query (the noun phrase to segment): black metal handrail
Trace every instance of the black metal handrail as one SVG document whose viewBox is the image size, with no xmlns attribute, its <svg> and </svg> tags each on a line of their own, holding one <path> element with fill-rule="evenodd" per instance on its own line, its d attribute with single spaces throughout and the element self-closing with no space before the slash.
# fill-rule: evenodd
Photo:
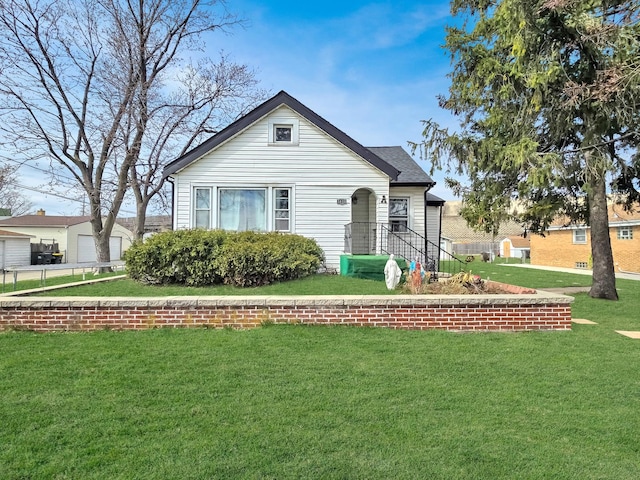
<svg viewBox="0 0 640 480">
<path fill-rule="evenodd" d="M 409 262 L 415 261 L 421 264 L 425 270 L 431 272 L 431 278 L 437 278 L 441 275 L 447 277 L 465 270 L 466 264 L 419 233 L 407 227 L 402 226 L 400 231 L 396 225 L 391 226 L 387 224 L 364 222 L 353 222 L 345 226 L 345 253 L 358 254 L 373 254 L 377 253 L 392 254 Z"/>
</svg>

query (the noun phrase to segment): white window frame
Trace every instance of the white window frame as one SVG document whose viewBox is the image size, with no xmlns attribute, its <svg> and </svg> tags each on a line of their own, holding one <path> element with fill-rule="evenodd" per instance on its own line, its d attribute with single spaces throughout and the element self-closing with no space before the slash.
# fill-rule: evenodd
<svg viewBox="0 0 640 480">
<path fill-rule="evenodd" d="M 192 187 L 192 213 L 191 224 L 192 228 L 198 228 L 196 212 L 203 209 L 197 209 L 196 197 L 199 190 L 209 191 L 209 195 L 208 222 L 209 222 L 208 229 L 221 228 L 220 207 L 220 190 L 261 190 L 265 191 L 265 214 L 266 218 L 264 231 L 277 231 L 289 233 L 295 233 L 295 204 L 294 200 L 295 194 L 295 189 L 293 185 L 261 185 L 234 184 L 232 185 L 218 185 L 214 186 L 200 185 L 196 185 Z M 288 193 L 288 216 L 286 219 L 288 222 L 288 229 L 278 228 L 277 212 L 286 210 L 278 208 L 277 193 L 285 189 Z M 200 226 L 199 228 L 205 228 L 204 226 Z"/>
<path fill-rule="evenodd" d="M 617 228 L 617 239 L 620 240 L 632 240 L 633 238 L 633 227 L 631 226 L 621 226 Z"/>
<path fill-rule="evenodd" d="M 577 229 L 573 229 L 573 244 L 586 244 L 587 242 L 587 232 L 586 228 L 581 228 Z M 580 232 L 582 232 L 582 235 L 580 235 Z"/>
<path fill-rule="evenodd" d="M 268 123 L 268 144 L 274 146 L 294 146 L 299 145 L 299 120 L 293 118 L 289 119 L 281 118 L 276 118 L 274 119 L 270 119 Z M 276 128 L 291 128 L 291 141 L 278 141 L 276 138 Z"/>
<path fill-rule="evenodd" d="M 410 197 L 396 196 L 390 196 L 389 201 L 389 227 L 392 232 L 401 233 L 406 233 L 409 228 L 411 228 L 410 221 Z M 406 215 L 393 215 L 393 212 L 391 210 L 393 202 L 399 200 L 406 201 Z M 406 224 L 403 229 L 401 223 L 393 223 L 396 222 L 401 222 L 405 220 Z"/>
<path fill-rule="evenodd" d="M 272 187 L 273 208 L 272 209 L 273 226 L 272 224 L 273 231 L 288 232 L 292 232 L 292 206 L 293 208 L 292 195 L 293 192 L 291 187 L 276 187 Z M 278 200 L 285 197 L 279 197 L 278 193 L 282 191 L 287 191 L 287 209 L 279 208 Z M 278 228 L 278 220 L 284 220 L 284 217 L 278 218 L 278 212 L 286 212 L 287 214 L 286 220 L 288 225 L 286 229 Z"/>
<path fill-rule="evenodd" d="M 193 217 L 192 224 L 193 228 L 201 228 L 210 229 L 212 225 L 213 197 L 212 187 L 208 186 L 193 186 L 193 206 L 192 211 Z M 198 208 L 198 204 L 197 199 L 198 195 L 198 191 L 208 191 L 209 199 L 209 205 L 207 209 L 202 208 Z M 207 218 L 208 219 L 207 226 L 198 225 L 198 216 L 197 214 L 201 211 L 209 211 Z"/>
</svg>

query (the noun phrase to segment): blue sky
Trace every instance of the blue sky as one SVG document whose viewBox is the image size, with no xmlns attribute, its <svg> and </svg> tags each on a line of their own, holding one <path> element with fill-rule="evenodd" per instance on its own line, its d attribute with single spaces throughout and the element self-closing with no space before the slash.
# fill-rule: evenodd
<svg viewBox="0 0 640 480">
<path fill-rule="evenodd" d="M 365 146 L 401 145 L 406 148 L 409 141 L 421 141 L 422 120 L 433 118 L 445 125 L 454 125 L 452 118 L 437 105 L 437 94 L 446 94 L 450 67 L 449 57 L 441 47 L 444 42 L 446 24 L 453 23 L 449 13 L 449 3 L 445 1 L 348 1 L 303 2 L 287 0 L 271 1 L 243 0 L 228 0 L 228 9 L 244 19 L 245 28 L 235 28 L 226 34 L 216 33 L 207 37 L 207 53 L 215 58 L 223 50 L 232 60 L 252 67 L 263 88 L 275 93 L 284 90 Z M 56 197 L 45 197 L 29 191 L 35 210 L 42 207 L 50 214 L 80 214 L 81 205 Z M 437 172 L 433 177 L 437 184 L 431 192 L 446 200 L 454 199 L 453 194 L 444 187 L 443 175 Z M 131 215 L 135 208 L 125 204 L 121 216 Z M 428 171 L 430 166 L 416 156 L 419 163 Z"/>
<path fill-rule="evenodd" d="M 437 94 L 446 94 L 450 67 L 449 55 L 442 49 L 446 25 L 452 23 L 448 1 L 391 1 L 309 2 L 240 0 L 228 4 L 248 22 L 246 28 L 235 30 L 227 37 L 214 36 L 208 49 L 215 49 L 218 44 L 237 61 L 255 67 L 262 86 L 275 93 L 283 89 L 365 146 L 407 145 L 409 141 L 421 140 L 422 120 L 433 118 L 445 125 L 455 124 L 448 113 L 438 107 Z M 432 192 L 445 199 L 453 199 L 452 193 L 444 188 L 443 174 L 435 174 L 436 186 Z M 415 157 L 427 171 L 431 166 Z"/>
</svg>

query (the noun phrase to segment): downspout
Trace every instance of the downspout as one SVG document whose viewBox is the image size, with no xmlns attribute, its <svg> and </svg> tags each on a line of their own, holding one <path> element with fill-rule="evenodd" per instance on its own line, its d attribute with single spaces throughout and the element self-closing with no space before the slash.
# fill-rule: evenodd
<svg viewBox="0 0 640 480">
<path fill-rule="evenodd" d="M 427 186 L 424 192 L 424 236 L 425 240 L 424 251 L 426 256 L 428 256 L 428 231 L 427 227 L 428 215 L 427 213 L 428 209 L 428 201 L 427 199 L 428 193 L 435 184 L 436 183 L 432 183 Z M 427 259 L 425 257 L 425 262 Z"/>
<path fill-rule="evenodd" d="M 168 176 L 167 180 L 171 185 L 171 224 L 172 230 L 175 230 L 175 223 L 174 225 L 175 217 L 175 205 L 174 201 L 175 193 L 175 186 L 174 181 L 172 177 Z"/>
</svg>

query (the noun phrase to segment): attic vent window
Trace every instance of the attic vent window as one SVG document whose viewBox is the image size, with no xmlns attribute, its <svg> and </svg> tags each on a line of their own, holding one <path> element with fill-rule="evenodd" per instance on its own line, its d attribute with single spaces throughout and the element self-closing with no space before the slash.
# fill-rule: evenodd
<svg viewBox="0 0 640 480">
<path fill-rule="evenodd" d="M 275 125 L 274 138 L 276 142 L 282 142 L 291 143 L 292 139 L 292 126 Z"/>
<path fill-rule="evenodd" d="M 299 120 L 294 118 L 274 118 L 269 120 L 268 135 L 268 141 L 269 145 L 288 146 L 297 146 L 299 143 Z"/>
</svg>

